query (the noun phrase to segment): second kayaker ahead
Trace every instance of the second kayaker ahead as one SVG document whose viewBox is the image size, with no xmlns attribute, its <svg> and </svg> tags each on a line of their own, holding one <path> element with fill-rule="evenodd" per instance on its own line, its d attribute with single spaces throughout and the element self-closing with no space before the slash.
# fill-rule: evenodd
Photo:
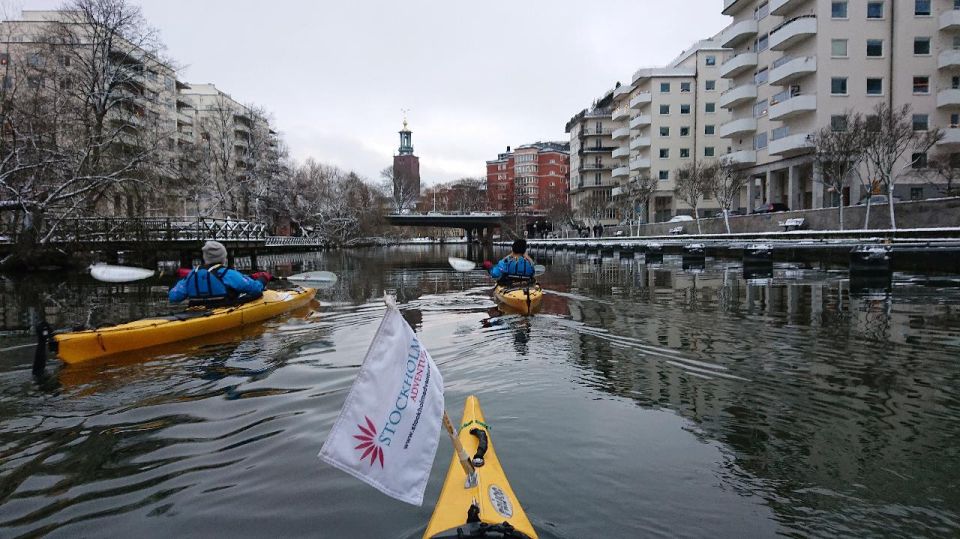
<svg viewBox="0 0 960 539">
<path fill-rule="evenodd" d="M 484 262 L 484 268 L 488 270 L 493 278 L 497 279 L 498 284 L 505 286 L 512 286 L 520 282 L 527 283 L 532 282 L 535 275 L 534 261 L 526 254 L 527 242 L 523 239 L 518 239 L 513 242 L 511 253 L 502 259 L 495 266 L 489 261 Z"/>
<path fill-rule="evenodd" d="M 193 269 L 169 291 L 169 302 L 176 303 L 189 299 L 191 305 L 214 306 L 244 303 L 261 297 L 266 284 L 272 277 L 268 272 L 254 273 L 250 278 L 235 270 L 227 267 L 227 250 L 220 242 L 207 241 L 202 248 L 203 265 Z"/>
</svg>

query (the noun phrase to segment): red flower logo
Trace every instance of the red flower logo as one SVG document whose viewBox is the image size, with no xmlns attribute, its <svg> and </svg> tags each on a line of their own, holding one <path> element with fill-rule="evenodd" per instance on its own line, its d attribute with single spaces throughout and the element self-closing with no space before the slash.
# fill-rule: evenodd
<svg viewBox="0 0 960 539">
<path fill-rule="evenodd" d="M 357 424 L 362 434 L 353 435 L 354 437 L 361 442 L 355 449 L 364 451 L 360 457 L 361 462 L 369 457 L 371 466 L 378 461 L 382 469 L 384 466 L 384 454 L 382 448 L 374 442 L 376 435 L 376 429 L 373 423 L 369 418 L 365 416 L 367 425 Z"/>
</svg>

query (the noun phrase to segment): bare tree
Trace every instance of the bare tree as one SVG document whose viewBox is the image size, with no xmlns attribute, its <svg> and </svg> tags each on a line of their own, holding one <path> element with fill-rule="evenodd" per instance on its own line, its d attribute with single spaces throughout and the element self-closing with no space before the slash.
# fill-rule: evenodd
<svg viewBox="0 0 960 539">
<path fill-rule="evenodd" d="M 742 190 L 746 183 L 747 179 L 740 166 L 728 158 L 720 158 L 713 169 L 714 175 L 709 180 L 709 190 L 715 197 L 723 213 L 726 232 L 731 234 L 729 216 L 734 204 L 739 202 Z"/>
<path fill-rule="evenodd" d="M 838 193 L 840 197 L 839 210 L 839 219 L 840 231 L 845 229 L 843 191 L 848 187 L 850 178 L 859 170 L 865 158 L 865 122 L 862 114 L 847 111 L 831 120 L 831 126 L 826 126 L 811 134 L 809 139 L 814 149 L 814 164 L 821 172 L 821 182 L 831 191 Z"/>
<path fill-rule="evenodd" d="M 391 198 L 393 213 L 400 214 L 416 205 L 421 195 L 415 178 L 411 178 L 397 174 L 393 167 L 391 166 L 383 169 L 380 173 L 383 183 L 382 187 L 384 192 Z"/>
<path fill-rule="evenodd" d="M 699 206 L 705 195 L 711 193 L 716 175 L 715 164 L 708 164 L 702 161 L 693 161 L 683 166 L 676 171 L 676 183 L 675 192 L 678 198 L 690 206 L 693 210 L 697 225 L 698 233 L 702 233 L 699 212 Z"/>
<path fill-rule="evenodd" d="M 942 181 L 932 181 L 928 183 L 942 196 L 960 196 L 960 185 L 957 184 L 960 179 L 960 161 L 951 155 L 941 156 L 927 163 L 933 173 Z"/>
<path fill-rule="evenodd" d="M 466 213 L 485 210 L 487 205 L 486 182 L 485 178 L 472 178 L 466 177 L 452 182 L 449 187 L 449 211 L 454 211 Z"/>
<path fill-rule="evenodd" d="M 605 211 L 608 209 L 609 201 L 600 190 L 593 190 L 580 202 L 579 212 L 582 218 L 592 220 L 594 225 L 599 224 Z"/>
<path fill-rule="evenodd" d="M 620 198 L 622 203 L 621 214 L 625 217 L 629 215 L 636 226 L 636 235 L 639 235 L 639 231 L 641 215 L 649 222 L 649 201 L 657 187 L 657 180 L 650 176 L 644 175 L 633 178 L 622 187 L 622 191 Z"/>
<path fill-rule="evenodd" d="M 867 118 L 865 133 L 865 170 L 868 178 L 875 178 L 885 190 L 888 200 L 891 229 L 896 229 L 896 223 L 893 196 L 895 186 L 901 174 L 921 163 L 927 153 L 945 136 L 939 127 L 915 130 L 910 104 L 897 108 L 891 108 L 885 103 L 880 103 L 874 109 L 872 115 Z M 906 154 L 908 159 L 903 159 Z"/>
</svg>

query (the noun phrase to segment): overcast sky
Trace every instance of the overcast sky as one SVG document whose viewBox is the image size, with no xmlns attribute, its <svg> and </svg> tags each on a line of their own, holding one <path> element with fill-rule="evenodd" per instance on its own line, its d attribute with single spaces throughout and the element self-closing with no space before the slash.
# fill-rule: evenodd
<svg viewBox="0 0 960 539">
<path fill-rule="evenodd" d="M 720 13 L 723 0 L 555 0 L 549 1 L 485 0 L 478 2 L 451 0 L 139 0 L 147 20 L 159 30 L 171 56 L 184 68 L 179 78 L 187 82 L 211 82 L 241 102 L 259 104 L 270 110 L 295 159 L 312 158 L 374 178 L 390 163 L 398 145 L 403 109 L 410 109 L 409 122 L 425 185 L 485 173 L 485 162 L 505 148 L 539 140 L 568 140 L 563 128 L 568 119 L 618 81 L 628 81 L 637 67 L 663 65 L 697 40 L 714 35 L 728 23 Z M 46 9 L 62 5 L 57 0 L 20 0 L 25 9 Z"/>
</svg>

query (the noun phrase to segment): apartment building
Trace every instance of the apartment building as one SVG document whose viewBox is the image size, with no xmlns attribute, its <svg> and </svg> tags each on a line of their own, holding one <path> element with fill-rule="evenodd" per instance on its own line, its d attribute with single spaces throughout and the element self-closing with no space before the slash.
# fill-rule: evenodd
<svg viewBox="0 0 960 539">
<path fill-rule="evenodd" d="M 946 136 L 935 150 L 935 154 L 951 154 L 960 148 L 960 21 L 960 0 L 724 0 L 722 13 L 734 19 L 721 34 L 720 44 L 734 51 L 721 67 L 722 76 L 731 82 L 718 104 L 732 113 L 732 119 L 720 127 L 719 135 L 730 140 L 732 156 L 750 176 L 744 202 L 748 209 L 767 202 L 784 203 L 793 210 L 836 206 L 841 199 L 839 193 L 825 193 L 817 171 L 811 164 L 809 134 L 831 124 L 836 116 L 849 109 L 868 114 L 879 101 L 896 108 L 910 104 L 916 130 L 937 126 L 946 129 Z M 905 156 L 904 167 L 917 158 L 916 169 L 902 179 L 894 194 L 905 200 L 936 196 L 929 173 L 922 169 L 926 156 Z M 855 203 L 867 194 L 857 184 L 842 196 L 846 203 Z"/>
<path fill-rule="evenodd" d="M 726 154 L 730 144 L 719 136 L 719 127 L 729 120 L 729 113 L 718 105 L 722 84 L 720 68 L 728 51 L 714 40 L 706 39 L 695 44 L 664 67 L 642 68 L 635 73 L 628 88 L 614 93 L 613 102 L 615 107 L 611 117 L 615 120 L 629 118 L 627 129 L 613 132 L 613 140 L 617 146 L 612 155 L 619 162 L 612 175 L 621 187 L 640 177 L 657 178 L 657 190 L 642 213 L 649 222 L 665 221 L 678 214 L 692 214 L 692 208 L 675 195 L 677 169 L 701 159 L 712 161 Z M 716 213 L 718 206 L 709 197 L 700 207 L 701 216 Z M 621 191 L 615 188 L 614 197 Z"/>
<path fill-rule="evenodd" d="M 593 215 L 586 216 L 584 212 L 598 214 L 603 225 L 612 225 L 618 222 L 617 210 L 604 206 L 611 198 L 613 188 L 619 185 L 613 175 L 614 168 L 619 168 L 620 158 L 614 159 L 613 152 L 619 147 L 614 142 L 614 134 L 621 140 L 630 134 L 627 117 L 612 118 L 614 97 L 621 98 L 630 91 L 630 86 L 617 83 L 617 87 L 608 91 L 590 107 L 575 115 L 566 125 L 566 131 L 570 136 L 570 206 L 576 215 L 593 219 Z"/>
<path fill-rule="evenodd" d="M 567 206 L 570 175 L 570 148 L 568 143 L 560 142 L 538 142 L 517 147 L 513 150 L 509 147 L 494 160 L 487 161 L 487 194 L 490 209 L 494 211 L 536 213 L 545 213 L 559 205 Z"/>
</svg>

